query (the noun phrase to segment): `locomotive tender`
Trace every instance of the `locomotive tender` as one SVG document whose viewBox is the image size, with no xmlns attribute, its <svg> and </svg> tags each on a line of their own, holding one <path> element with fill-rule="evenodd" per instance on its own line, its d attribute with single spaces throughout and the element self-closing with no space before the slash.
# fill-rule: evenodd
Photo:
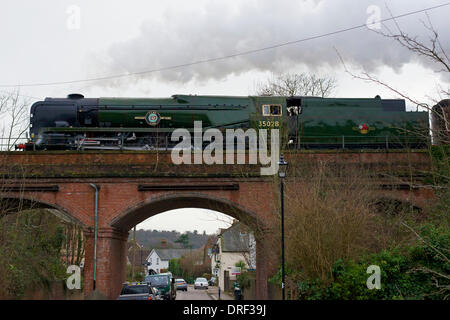
<svg viewBox="0 0 450 320">
<path fill-rule="evenodd" d="M 406 112 L 405 100 L 373 98 L 337 98 L 265 96 L 216 96 L 174 95 L 169 98 L 86 98 L 79 94 L 72 94 L 65 98 L 47 98 L 32 105 L 30 115 L 30 140 L 16 147 L 26 150 L 83 150 L 87 149 L 108 150 L 148 150 L 174 147 L 178 142 L 171 142 L 170 135 L 176 128 L 194 129 L 194 121 L 202 121 L 203 130 L 211 128 L 226 129 L 280 129 L 280 134 L 286 146 L 292 148 L 401 148 L 405 147 L 418 148 L 425 147 L 429 142 L 429 121 L 428 112 Z"/>
</svg>

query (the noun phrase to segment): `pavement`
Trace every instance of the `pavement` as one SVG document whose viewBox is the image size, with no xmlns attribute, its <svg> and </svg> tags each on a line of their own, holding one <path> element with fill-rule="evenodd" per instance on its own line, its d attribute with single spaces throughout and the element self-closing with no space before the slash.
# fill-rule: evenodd
<svg viewBox="0 0 450 320">
<path fill-rule="evenodd" d="M 218 287 L 214 286 L 209 286 L 207 292 L 210 297 L 214 300 L 219 300 Z M 220 300 L 234 300 L 234 298 L 227 294 L 222 291 L 220 293 Z"/>
<path fill-rule="evenodd" d="M 219 300 L 218 293 L 218 287 L 214 286 L 209 286 L 208 289 L 194 289 L 193 285 L 188 285 L 188 291 L 177 291 L 177 295 L 176 300 Z M 234 298 L 222 292 L 221 291 L 220 300 L 232 300 Z"/>
<path fill-rule="evenodd" d="M 196 291 L 193 286 L 194 285 L 188 285 L 188 290 L 186 291 L 182 291 L 178 290 L 177 293 L 176 300 L 211 300 L 212 298 L 208 295 L 207 290 L 203 289 L 204 290 L 197 289 Z"/>
</svg>

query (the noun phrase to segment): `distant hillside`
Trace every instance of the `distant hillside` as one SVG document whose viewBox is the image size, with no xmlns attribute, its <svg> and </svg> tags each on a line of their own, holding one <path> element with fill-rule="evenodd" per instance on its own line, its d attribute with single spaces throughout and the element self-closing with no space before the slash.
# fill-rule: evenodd
<svg viewBox="0 0 450 320">
<path fill-rule="evenodd" d="M 140 229 L 136 231 L 136 239 L 139 244 L 143 245 L 145 249 L 160 248 L 164 247 L 167 248 L 182 248 L 182 244 L 174 242 L 182 235 L 182 233 L 175 231 L 169 231 L 147 230 Z M 204 233 L 201 234 L 196 231 L 192 232 L 188 231 L 183 234 L 187 234 L 190 243 L 193 249 L 199 248 L 203 246 L 206 242 L 209 236 L 211 236 Z M 133 235 L 132 229 L 129 234 L 129 239 L 132 239 Z M 165 246 L 163 243 L 164 239 L 166 242 Z"/>
</svg>

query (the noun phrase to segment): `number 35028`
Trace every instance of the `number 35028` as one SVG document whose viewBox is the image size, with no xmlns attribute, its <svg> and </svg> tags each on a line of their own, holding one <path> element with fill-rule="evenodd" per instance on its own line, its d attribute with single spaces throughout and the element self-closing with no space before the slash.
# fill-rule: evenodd
<svg viewBox="0 0 450 320">
<path fill-rule="evenodd" d="M 279 121 L 259 121 L 259 127 L 279 127 Z"/>
</svg>

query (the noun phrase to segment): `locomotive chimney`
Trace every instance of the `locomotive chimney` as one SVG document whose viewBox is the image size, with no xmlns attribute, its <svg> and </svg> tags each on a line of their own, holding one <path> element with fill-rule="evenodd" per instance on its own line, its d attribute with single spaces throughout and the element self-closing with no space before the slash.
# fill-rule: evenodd
<svg viewBox="0 0 450 320">
<path fill-rule="evenodd" d="M 68 94 L 67 98 L 70 99 L 82 99 L 85 97 L 81 94 L 77 93 L 71 93 L 73 94 Z"/>
</svg>

